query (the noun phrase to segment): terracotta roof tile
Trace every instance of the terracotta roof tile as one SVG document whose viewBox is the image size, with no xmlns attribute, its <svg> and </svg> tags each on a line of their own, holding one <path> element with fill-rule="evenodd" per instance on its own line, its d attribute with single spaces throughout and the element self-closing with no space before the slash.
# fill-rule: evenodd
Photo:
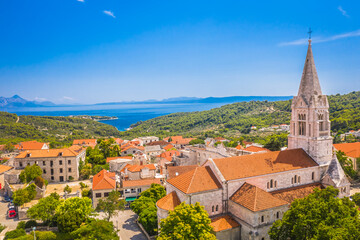
<svg viewBox="0 0 360 240">
<path fill-rule="evenodd" d="M 172 150 L 164 152 L 159 155 L 160 158 L 164 158 L 168 160 L 168 161 L 172 161 L 172 158 L 174 155 L 179 156 L 180 154 L 180 152 L 176 150 Z"/>
<path fill-rule="evenodd" d="M 169 144 L 163 147 L 163 149 L 167 151 L 171 149 L 176 148 L 171 144 Z"/>
<path fill-rule="evenodd" d="M 158 141 L 155 141 L 147 144 L 147 146 L 152 146 L 157 145 L 164 146 L 169 145 L 169 142 L 162 140 Z"/>
<path fill-rule="evenodd" d="M 307 196 L 312 193 L 313 193 L 314 189 L 317 188 L 323 189 L 324 188 L 321 183 L 311 183 L 313 184 L 309 184 L 295 187 L 279 190 L 270 193 L 274 196 L 280 199 L 282 199 L 288 202 L 289 203 L 293 202 L 296 199 L 303 198 Z"/>
<path fill-rule="evenodd" d="M 34 141 L 25 141 L 27 142 L 22 142 L 16 145 L 14 145 L 14 147 L 20 150 L 41 150 L 44 146 L 45 145 L 47 144 L 45 143 Z"/>
<path fill-rule="evenodd" d="M 167 169 L 168 175 L 168 179 L 170 179 L 180 175 L 189 171 L 193 170 L 197 167 L 199 167 L 196 165 L 191 165 L 187 166 L 168 166 Z"/>
<path fill-rule="evenodd" d="M 74 140 L 73 141 L 73 145 L 84 145 L 93 147 L 97 145 L 97 139 L 76 139 Z"/>
<path fill-rule="evenodd" d="M 35 158 L 50 157 L 57 157 L 61 154 L 65 157 L 76 156 L 83 152 L 87 150 L 81 146 L 74 145 L 68 148 L 58 149 L 54 149 L 34 150 L 29 150 L 21 152 L 17 157 L 16 155 L 16 159 L 25 158 Z M 31 156 L 27 157 L 27 154 L 31 154 L 29 155 Z"/>
<path fill-rule="evenodd" d="M 168 194 L 164 197 L 159 200 L 158 199 L 157 206 L 160 208 L 168 211 L 172 210 L 181 203 L 180 200 L 177 195 L 175 191 L 172 192 Z"/>
<path fill-rule="evenodd" d="M 243 150 L 245 148 L 241 145 L 237 145 L 239 146 L 234 147 L 239 150 Z"/>
<path fill-rule="evenodd" d="M 213 228 L 215 232 L 219 232 L 225 230 L 234 228 L 240 226 L 239 223 L 234 220 L 231 216 L 227 215 L 223 216 L 222 216 L 212 219 L 211 221 L 211 225 Z"/>
<path fill-rule="evenodd" d="M 125 145 L 121 146 L 121 152 L 128 151 L 126 150 L 132 149 L 136 149 L 142 151 L 143 151 L 146 149 L 142 146 L 138 146 L 130 144 Z"/>
<path fill-rule="evenodd" d="M 120 156 L 118 157 L 108 157 L 106 160 L 107 163 L 113 160 L 120 159 L 127 159 L 132 160 L 133 157 L 131 156 L 121 156 L 123 157 Z"/>
<path fill-rule="evenodd" d="M 123 181 L 123 186 L 124 188 L 128 187 L 143 186 L 147 186 L 153 184 L 151 183 L 161 184 L 161 183 L 160 179 L 156 178 L 154 178 L 152 179 L 133 180 L 129 180 Z"/>
<path fill-rule="evenodd" d="M 271 194 L 257 187 L 247 183 L 244 183 L 230 198 L 232 201 L 254 212 L 263 210 L 280 206 L 288 204 L 289 203 L 285 201 L 275 197 Z"/>
<path fill-rule="evenodd" d="M 0 174 L 1 174 L 13 168 L 13 167 L 5 165 L 0 165 Z"/>
<path fill-rule="evenodd" d="M 290 149 L 292 150 L 279 151 L 262 153 L 247 155 L 224 158 L 218 159 L 214 159 L 214 162 L 226 180 L 230 180 L 262 175 L 298 169 L 316 166 L 319 165 L 302 149 Z"/>
<path fill-rule="evenodd" d="M 114 172 L 110 172 L 104 169 L 103 169 L 93 177 L 93 181 L 92 188 L 94 190 L 113 189 L 117 188 L 116 187 L 115 173 Z"/>
<path fill-rule="evenodd" d="M 359 158 L 360 156 L 360 142 L 355 142 L 353 143 L 346 143 L 334 144 L 334 146 L 336 150 L 344 152 L 346 156 L 354 158 Z"/>
<path fill-rule="evenodd" d="M 121 171 L 122 172 L 126 171 L 124 170 L 126 169 L 131 172 L 140 172 L 142 169 L 147 168 L 150 170 L 156 170 L 156 168 L 154 164 L 140 165 L 131 165 L 129 164 L 125 166 Z"/>
<path fill-rule="evenodd" d="M 194 169 L 180 175 L 176 177 L 169 179 L 167 182 L 175 187 L 181 191 L 188 194 L 193 193 L 205 191 L 218 189 L 222 187 L 218 180 L 216 178 L 214 174 L 211 170 L 207 165 L 206 167 L 197 167 Z"/>
<path fill-rule="evenodd" d="M 244 149 L 245 151 L 254 152 L 270 152 L 270 150 L 268 149 L 256 146 L 250 146 Z"/>
</svg>

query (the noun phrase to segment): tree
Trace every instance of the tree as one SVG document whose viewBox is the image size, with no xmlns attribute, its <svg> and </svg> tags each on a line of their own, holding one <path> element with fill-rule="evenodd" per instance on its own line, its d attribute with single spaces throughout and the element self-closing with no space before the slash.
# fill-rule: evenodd
<svg viewBox="0 0 360 240">
<path fill-rule="evenodd" d="M 174 208 L 174 211 L 170 211 L 168 217 L 161 220 L 160 225 L 160 233 L 158 239 L 159 240 L 171 239 L 175 240 L 190 239 L 209 239 L 216 240 L 213 229 L 211 225 L 211 221 L 208 214 L 200 204 L 196 201 L 195 205 L 191 204 L 185 204 L 184 202 Z"/>
<path fill-rule="evenodd" d="M 206 144 L 205 143 L 203 139 L 196 138 L 198 139 L 194 139 L 189 142 L 190 145 L 202 144 Z"/>
<path fill-rule="evenodd" d="M 120 199 L 121 196 L 119 192 L 114 190 L 111 192 L 110 192 L 108 197 L 104 199 L 100 199 L 97 206 L 96 210 L 104 211 L 104 212 L 106 215 L 107 221 L 110 221 L 110 218 L 117 212 L 115 211 L 124 210 L 125 208 L 126 201 L 124 199 Z"/>
<path fill-rule="evenodd" d="M 353 167 L 353 162 L 347 157 L 346 157 L 345 153 L 341 151 L 337 151 L 336 154 L 338 160 L 344 171 L 346 175 L 353 179 L 357 179 L 357 174 Z"/>
<path fill-rule="evenodd" d="M 143 210 L 148 208 L 152 206 L 155 206 L 155 199 L 149 197 L 141 196 L 141 197 L 137 199 L 130 204 L 131 210 L 138 214 L 140 214 Z"/>
<path fill-rule="evenodd" d="M 35 179 L 37 177 L 42 175 L 42 170 L 38 165 L 34 164 L 33 165 L 29 166 L 31 165 L 26 166 L 24 170 L 20 172 L 20 178 L 21 182 L 26 183 L 28 183 Z"/>
<path fill-rule="evenodd" d="M 88 223 L 83 224 L 76 230 L 71 233 L 71 236 L 76 240 L 98 239 L 107 240 L 118 240 L 119 238 L 116 231 L 114 229 L 113 223 L 108 221 L 95 219 L 91 219 Z"/>
<path fill-rule="evenodd" d="M 152 204 L 152 205 L 142 210 L 139 215 L 139 221 L 143 226 L 145 229 L 149 234 L 150 235 L 155 235 L 157 232 L 158 228 L 157 213 L 157 209 L 155 204 Z"/>
<path fill-rule="evenodd" d="M 51 195 L 45 198 L 40 199 L 38 203 L 31 207 L 27 212 L 27 216 L 35 220 L 40 220 L 46 223 L 53 222 L 54 220 L 55 212 L 56 208 L 60 203 L 60 196 L 56 193 L 51 193 Z"/>
<path fill-rule="evenodd" d="M 159 199 L 160 199 L 166 195 L 166 191 L 164 187 L 159 184 L 152 183 L 150 188 L 141 193 L 141 197 L 148 197 L 154 199 L 156 203 Z"/>
<path fill-rule="evenodd" d="M 35 198 L 37 193 L 35 184 L 32 184 L 23 189 L 19 189 L 14 192 L 13 196 L 13 200 L 15 205 L 20 206 L 28 202 L 29 202 Z"/>
<path fill-rule="evenodd" d="M 8 239 L 13 239 L 21 237 L 26 235 L 26 233 L 24 229 L 17 229 L 10 231 L 6 232 L 4 240 L 5 238 L 5 240 Z"/>
<path fill-rule="evenodd" d="M 94 211 L 92 207 L 92 203 L 91 199 L 87 198 L 81 198 L 76 197 L 72 198 L 69 198 L 64 201 L 56 208 L 55 212 L 55 216 L 57 220 L 58 226 L 60 231 L 65 232 L 71 232 L 76 229 L 80 227 L 81 224 L 89 219 L 93 215 Z"/>
<path fill-rule="evenodd" d="M 265 141 L 266 141 L 264 148 L 266 148 L 272 151 L 279 151 L 281 148 L 282 147 L 286 146 L 287 142 L 287 134 L 282 134 L 278 135 L 274 134 L 267 137 Z"/>
<path fill-rule="evenodd" d="M 274 223 L 269 232 L 270 238 L 278 240 L 292 239 L 296 240 L 305 239 L 357 239 L 360 235 L 360 225 L 359 212 L 352 201 L 348 198 L 337 198 L 339 191 L 333 187 L 329 187 L 323 190 L 315 189 L 313 193 L 302 199 L 297 199 L 293 201 L 288 211 L 284 215 L 282 220 L 278 220 Z"/>
<path fill-rule="evenodd" d="M 360 193 L 354 193 L 356 194 L 352 195 L 352 199 L 354 203 L 358 206 L 360 206 Z"/>
<path fill-rule="evenodd" d="M 70 188 L 67 184 L 64 189 L 64 192 L 68 194 L 72 192 L 72 188 Z"/>
</svg>

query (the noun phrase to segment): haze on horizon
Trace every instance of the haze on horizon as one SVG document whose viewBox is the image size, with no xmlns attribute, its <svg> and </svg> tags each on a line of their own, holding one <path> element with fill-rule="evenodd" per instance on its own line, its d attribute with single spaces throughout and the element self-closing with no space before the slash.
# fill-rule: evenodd
<svg viewBox="0 0 360 240">
<path fill-rule="evenodd" d="M 16 94 L 28 100 L 45 100 L 57 103 L 88 103 L 134 101 L 177 97 L 270 96 L 281 96 L 296 95 L 298 89 L 307 49 L 307 31 L 310 26 L 313 31 L 313 52 L 320 81 L 324 94 L 346 93 L 360 89 L 360 1 L 279 1 L 275 3 L 263 0 L 254 2 L 227 1 L 132 1 L 56 0 L 50 1 L 41 0 L 37 1 L 0 1 L 0 27 L 2 34 L 0 41 L 0 96 L 10 97 Z"/>
</svg>

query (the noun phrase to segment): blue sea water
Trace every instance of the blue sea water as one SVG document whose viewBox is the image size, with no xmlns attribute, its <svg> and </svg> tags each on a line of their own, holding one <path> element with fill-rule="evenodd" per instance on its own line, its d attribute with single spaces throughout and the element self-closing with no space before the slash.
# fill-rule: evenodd
<svg viewBox="0 0 360 240">
<path fill-rule="evenodd" d="M 178 112 L 188 112 L 208 110 L 232 103 L 235 101 L 230 102 L 218 101 L 220 102 L 202 103 L 195 102 L 191 103 L 136 103 L 128 104 L 98 105 L 75 106 L 59 107 L 47 107 L 25 108 L 21 108 L 5 109 L 5 111 L 22 115 L 47 116 L 71 116 L 78 115 L 101 116 L 117 117 L 119 119 L 101 121 L 101 122 L 115 126 L 120 131 L 124 131 L 130 127 L 130 125 L 140 121 L 144 121 L 156 117 Z M 290 97 L 279 97 L 279 99 L 270 99 L 273 100 L 281 100 L 290 99 Z M 247 100 L 253 100 L 252 98 Z"/>
</svg>

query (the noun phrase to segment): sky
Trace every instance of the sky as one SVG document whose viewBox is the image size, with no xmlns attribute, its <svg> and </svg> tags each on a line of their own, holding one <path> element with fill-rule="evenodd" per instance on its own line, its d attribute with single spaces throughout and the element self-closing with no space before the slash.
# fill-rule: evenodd
<svg viewBox="0 0 360 240">
<path fill-rule="evenodd" d="M 80 103 L 87 104 L 103 102 L 134 101 L 185 96 L 190 97 L 255 96 L 273 96 L 296 95 L 299 85 L 307 48 L 308 28 L 312 28 L 313 52 L 321 85 L 324 94 L 346 93 L 360 90 L 360 1 L 333 0 L 273 1 L 246 1 L 210 0 L 202 1 L 112 0 L 0 0 L 0 96 L 8 97 L 17 94 L 26 99 L 59 103 Z"/>
</svg>

